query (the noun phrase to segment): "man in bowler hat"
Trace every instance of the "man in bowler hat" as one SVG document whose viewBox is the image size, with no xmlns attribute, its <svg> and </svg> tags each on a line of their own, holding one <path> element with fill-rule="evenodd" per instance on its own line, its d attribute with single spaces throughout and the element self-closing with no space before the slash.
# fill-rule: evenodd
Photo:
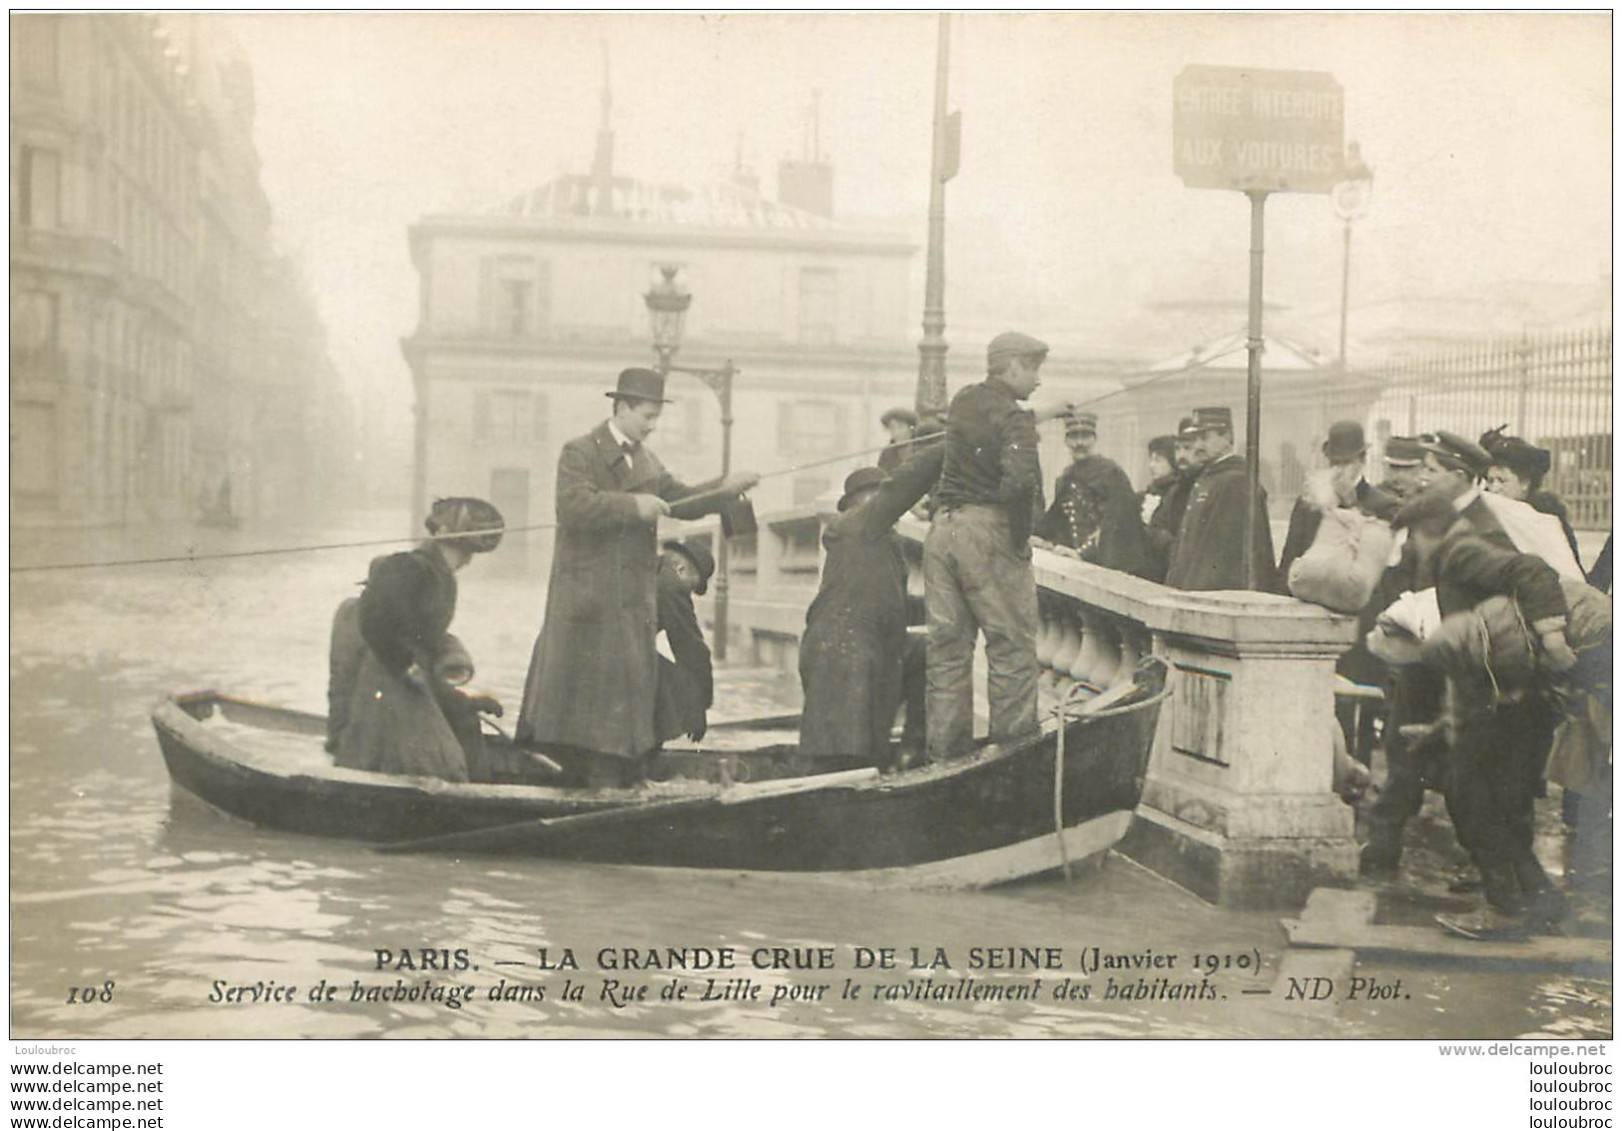
<svg viewBox="0 0 1622 1131">
<path fill-rule="evenodd" d="M 657 523 L 684 496 L 703 495 L 682 510 L 685 518 L 714 512 L 758 481 L 758 476 L 742 472 L 692 488 L 673 477 L 646 444 L 666 404 L 663 374 L 646 368 L 624 369 L 609 396 L 612 416 L 589 433 L 566 443 L 559 456 L 556 485 L 557 533 L 543 625 L 534 648 L 516 732 L 518 741 L 545 749 L 591 785 L 627 786 L 642 780 L 645 757 L 655 748 Z"/>
<path fill-rule="evenodd" d="M 1328 464 L 1327 474 L 1316 473 L 1308 489 L 1295 503 L 1278 566 L 1280 577 L 1287 580 L 1290 566 L 1311 547 L 1320 526 L 1325 505 L 1343 508 L 1354 508 L 1364 514 L 1389 522 L 1396 512 L 1398 501 L 1367 482 L 1363 475 L 1367 450 L 1362 425 L 1354 421 L 1338 421 L 1331 425 L 1322 452 Z"/>
</svg>

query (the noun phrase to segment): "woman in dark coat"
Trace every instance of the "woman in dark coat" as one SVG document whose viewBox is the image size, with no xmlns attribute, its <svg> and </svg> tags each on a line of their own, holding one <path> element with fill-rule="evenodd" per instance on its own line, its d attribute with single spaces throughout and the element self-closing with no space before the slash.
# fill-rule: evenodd
<svg viewBox="0 0 1622 1131">
<path fill-rule="evenodd" d="M 449 631 L 458 595 L 454 573 L 478 553 L 494 550 L 502 537 L 503 518 L 491 504 L 471 497 L 437 500 L 424 524 L 432 535 L 466 535 L 427 542 L 412 551 L 375 558 L 354 613 L 365 648 L 352 679 L 347 716 L 333 740 L 336 765 L 346 768 L 465 781 L 484 776 L 478 712 L 502 713 L 495 700 L 468 698 L 452 685 L 471 675 L 471 663 Z M 351 676 L 334 668 L 333 685 L 350 684 Z M 343 653 L 352 661 L 355 653 L 334 647 L 334 661 Z"/>
<path fill-rule="evenodd" d="M 903 696 L 903 668 L 907 646 L 907 566 L 893 524 L 938 481 L 945 447 L 937 442 L 905 462 L 888 479 L 875 468 L 860 468 L 847 478 L 838 514 L 821 537 L 826 554 L 819 591 L 809 607 L 798 663 L 805 696 L 799 751 L 806 758 L 836 759 L 862 765 L 890 765 L 890 736 Z"/>
<path fill-rule="evenodd" d="M 1481 444 L 1490 454 L 1492 461 L 1485 477 L 1486 490 L 1526 503 L 1535 510 L 1558 518 L 1575 560 L 1581 563 L 1576 537 L 1570 522 L 1566 505 L 1554 492 L 1543 489 L 1542 484 L 1552 464 L 1552 454 L 1546 449 L 1536 447 L 1521 438 L 1505 435 L 1503 426 L 1481 435 Z"/>
</svg>

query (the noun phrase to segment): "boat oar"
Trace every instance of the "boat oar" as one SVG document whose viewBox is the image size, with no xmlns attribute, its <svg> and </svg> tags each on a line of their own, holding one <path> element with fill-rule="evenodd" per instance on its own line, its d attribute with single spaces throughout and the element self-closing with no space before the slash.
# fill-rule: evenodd
<svg viewBox="0 0 1622 1131">
<path fill-rule="evenodd" d="M 741 804 L 761 799 L 827 789 L 846 788 L 879 778 L 878 769 L 869 767 L 856 770 L 732 786 L 718 791 L 643 803 L 631 803 L 581 814 L 529 820 L 375 846 L 376 851 L 391 854 L 430 851 L 489 851 L 538 837 L 606 827 L 647 816 L 714 806 Z"/>
</svg>

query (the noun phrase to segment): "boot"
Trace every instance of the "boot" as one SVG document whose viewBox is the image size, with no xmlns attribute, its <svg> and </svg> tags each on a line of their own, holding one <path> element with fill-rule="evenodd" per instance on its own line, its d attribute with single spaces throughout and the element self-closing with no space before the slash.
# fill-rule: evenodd
<svg viewBox="0 0 1622 1131">
<path fill-rule="evenodd" d="M 1481 865 L 1482 881 L 1486 904 L 1475 912 L 1459 915 L 1437 915 L 1436 920 L 1445 929 L 1464 937 L 1479 940 L 1525 938 L 1529 933 L 1531 922 L 1514 867 L 1501 863 Z"/>
<path fill-rule="evenodd" d="M 1359 874 L 1370 879 L 1391 879 L 1398 876 L 1403 846 L 1399 835 L 1393 836 L 1377 827 L 1371 831 L 1370 840 L 1360 849 Z"/>
<path fill-rule="evenodd" d="M 1518 856 L 1514 864 L 1514 872 L 1533 925 L 1541 929 L 1555 928 L 1565 919 L 1568 908 L 1565 896 L 1555 885 L 1534 856 L 1529 852 Z"/>
</svg>

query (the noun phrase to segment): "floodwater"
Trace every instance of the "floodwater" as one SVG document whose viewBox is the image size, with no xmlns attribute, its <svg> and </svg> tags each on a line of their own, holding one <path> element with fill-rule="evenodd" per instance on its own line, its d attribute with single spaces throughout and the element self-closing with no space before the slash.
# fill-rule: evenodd
<svg viewBox="0 0 1622 1131">
<path fill-rule="evenodd" d="M 1287 949 L 1277 914 L 1219 911 L 1119 857 L 1069 883 L 1053 879 L 980 893 L 874 893 L 802 881 L 525 861 L 382 856 L 360 846 L 259 830 L 220 815 L 170 787 L 147 716 L 169 691 L 205 688 L 322 712 L 330 611 L 355 589 L 374 550 L 357 549 L 193 564 L 13 575 L 11 587 L 11 1034 L 15 1039 L 69 1037 L 656 1036 L 1477 1037 L 1610 1035 L 1610 979 L 1447 966 L 1360 962 L 1357 974 L 1402 987 L 1396 999 L 1305 1006 L 1265 994 Z M 401 515 L 364 514 L 317 529 L 223 532 L 154 527 L 135 534 L 14 531 L 13 565 L 391 537 L 406 529 Z M 463 572 L 457 629 L 481 669 L 473 684 L 515 707 L 543 605 L 541 584 L 481 558 Z M 795 691 L 758 672 L 724 675 L 716 715 L 736 718 L 794 702 Z M 687 972 L 602 970 L 599 961 L 652 948 L 735 954 L 736 970 Z M 1104 1000 L 1107 982 L 1200 986 L 1195 961 L 1224 965 L 1207 983 L 1216 1000 Z M 1157 957 L 1162 965 L 1082 976 L 1077 956 L 1095 946 L 1104 954 Z M 896 949 L 892 969 L 857 969 L 857 947 Z M 1038 948 L 1058 948 L 1064 969 L 1032 969 Z M 1034 1000 L 984 998 L 986 988 L 1034 992 Z M 325 984 L 334 994 L 315 1005 L 309 991 Z M 994 957 L 1026 968 L 992 970 Z M 1088 984 L 1085 1001 L 1062 992 Z"/>
</svg>

